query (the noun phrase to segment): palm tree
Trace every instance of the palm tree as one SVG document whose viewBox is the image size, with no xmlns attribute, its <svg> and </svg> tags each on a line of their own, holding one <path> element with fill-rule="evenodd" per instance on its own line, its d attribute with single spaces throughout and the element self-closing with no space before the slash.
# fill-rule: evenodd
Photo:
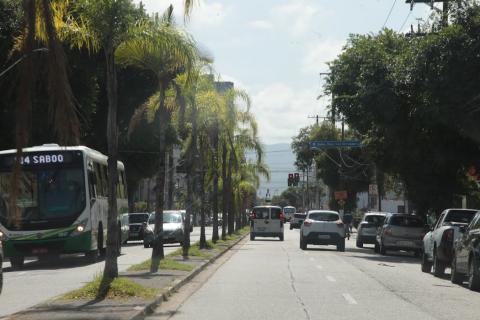
<svg viewBox="0 0 480 320">
<path fill-rule="evenodd" d="M 162 239 L 163 229 L 163 216 L 165 181 L 165 161 L 169 148 L 167 138 L 167 130 L 171 125 L 173 104 L 169 106 L 165 104 L 166 93 L 176 77 L 182 73 L 186 74 L 187 83 L 190 79 L 190 75 L 198 55 L 194 41 L 187 34 L 172 26 L 171 21 L 172 8 L 171 6 L 162 19 L 153 19 L 140 24 L 132 32 L 136 35 L 122 44 L 117 51 L 117 58 L 120 64 L 133 65 L 152 72 L 156 75 L 158 83 L 158 92 L 149 102 L 142 106 L 137 114 L 143 114 L 146 110 L 154 108 L 154 120 L 157 125 L 159 138 L 159 148 L 160 158 L 156 181 L 155 239 L 153 244 L 151 272 L 157 272 L 160 261 L 164 256 Z"/>
<path fill-rule="evenodd" d="M 106 81 L 108 104 L 107 137 L 108 151 L 108 184 L 109 188 L 108 199 L 107 245 L 104 274 L 104 279 L 112 279 L 118 277 L 117 257 L 119 253 L 119 231 L 117 217 L 117 209 L 116 188 L 118 177 L 117 165 L 118 155 L 118 141 L 117 112 L 118 102 L 115 52 L 122 43 L 131 37 L 129 30 L 134 23 L 143 16 L 143 9 L 135 6 L 131 0 L 101 0 L 97 1 L 83 0 L 78 0 L 75 5 L 93 36 L 98 41 L 99 47 L 104 53 L 106 65 Z"/>
<path fill-rule="evenodd" d="M 17 54 L 21 57 L 13 64 L 20 63 L 19 82 L 17 86 L 16 131 L 15 135 L 17 155 L 12 176 L 11 186 L 12 190 L 11 207 L 15 209 L 16 196 L 21 168 L 19 159 L 21 159 L 22 149 L 29 143 L 29 123 L 32 106 L 32 96 L 34 95 L 36 78 L 38 73 L 34 72 L 35 68 L 33 58 L 36 52 L 47 52 L 48 77 L 46 82 L 49 99 L 49 114 L 59 142 L 63 145 L 74 144 L 78 143 L 80 128 L 80 123 L 77 114 L 77 108 L 68 77 L 66 66 L 66 60 L 61 41 L 68 41 L 71 47 L 91 47 L 88 43 L 93 43 L 89 37 L 83 25 L 73 18 L 68 10 L 68 1 L 40 0 L 23 0 L 22 5 L 24 13 L 23 32 L 16 40 L 13 56 Z M 18 210 L 12 210 L 10 218 L 18 222 L 20 219 Z M 43 48 L 36 47 L 37 43 L 42 43 Z"/>
</svg>

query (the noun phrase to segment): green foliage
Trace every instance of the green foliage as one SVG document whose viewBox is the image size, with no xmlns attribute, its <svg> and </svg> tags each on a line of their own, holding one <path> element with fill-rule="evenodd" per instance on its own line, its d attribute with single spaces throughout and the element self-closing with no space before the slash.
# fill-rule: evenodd
<svg viewBox="0 0 480 320">
<path fill-rule="evenodd" d="M 456 205 L 458 194 L 471 194 L 471 188 L 465 183 L 467 166 L 478 165 L 480 134 L 477 124 L 480 110 L 477 106 L 480 78 L 480 62 L 477 55 L 480 50 L 480 7 L 473 3 L 455 11 L 452 25 L 428 36 L 408 38 L 389 30 L 384 30 L 376 35 L 352 35 L 344 51 L 330 66 L 331 72 L 327 87 L 334 97 L 333 107 L 344 116 L 349 126 L 361 136 L 367 153 L 381 171 L 400 178 L 407 190 L 408 197 L 422 214 L 430 207 L 438 211 Z"/>
<path fill-rule="evenodd" d="M 133 281 L 123 277 L 116 278 L 110 281 L 104 281 L 101 276 L 96 276 L 93 281 L 88 283 L 81 288 L 70 292 L 60 298 L 64 300 L 75 300 L 80 299 L 91 300 L 99 298 L 99 297 L 111 299 L 126 299 L 135 297 L 138 298 L 150 299 L 155 297 L 157 292 L 155 289 L 145 287 Z"/>
</svg>

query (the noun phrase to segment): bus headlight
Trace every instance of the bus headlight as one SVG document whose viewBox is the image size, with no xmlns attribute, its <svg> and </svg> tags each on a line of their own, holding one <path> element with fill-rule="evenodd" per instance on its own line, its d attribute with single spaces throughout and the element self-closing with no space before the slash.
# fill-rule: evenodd
<svg viewBox="0 0 480 320">
<path fill-rule="evenodd" d="M 1 231 L 0 232 L 0 241 L 3 241 L 7 239 L 7 238 L 6 234 Z"/>
<path fill-rule="evenodd" d="M 76 230 L 78 233 L 82 233 L 85 229 L 86 228 L 82 225 L 78 225 L 76 229 Z"/>
</svg>

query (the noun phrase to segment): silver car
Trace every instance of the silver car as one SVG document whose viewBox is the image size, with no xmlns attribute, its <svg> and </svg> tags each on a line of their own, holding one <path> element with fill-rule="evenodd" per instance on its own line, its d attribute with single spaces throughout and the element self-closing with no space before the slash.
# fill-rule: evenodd
<svg viewBox="0 0 480 320">
<path fill-rule="evenodd" d="M 375 251 L 383 255 L 385 255 L 388 250 L 403 251 L 409 251 L 414 252 L 415 256 L 420 256 L 422 250 L 423 238 L 425 234 L 425 225 L 422 219 L 418 216 L 405 214 L 392 214 L 387 216 L 382 227 L 378 229 L 375 246 Z"/>
<path fill-rule="evenodd" d="M 292 230 L 294 228 L 300 228 L 302 224 L 306 218 L 306 213 L 295 213 L 290 221 L 290 230 Z"/>
<path fill-rule="evenodd" d="M 366 212 L 358 226 L 357 232 L 356 247 L 362 248 L 364 244 L 375 244 L 376 242 L 377 229 L 383 225 L 385 218 L 387 214 L 383 212 Z"/>
<path fill-rule="evenodd" d="M 163 243 L 178 243 L 183 244 L 184 232 L 184 225 L 182 215 L 178 210 L 167 210 L 163 212 Z M 148 223 L 145 229 L 144 240 L 143 240 L 145 248 L 151 247 L 153 243 L 154 239 L 155 213 L 152 213 L 148 219 Z"/>
</svg>

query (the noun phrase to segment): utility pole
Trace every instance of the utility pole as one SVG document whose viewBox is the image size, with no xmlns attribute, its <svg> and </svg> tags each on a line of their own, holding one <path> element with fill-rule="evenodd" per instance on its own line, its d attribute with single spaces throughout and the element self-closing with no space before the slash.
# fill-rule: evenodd
<svg viewBox="0 0 480 320">
<path fill-rule="evenodd" d="M 430 5 L 431 9 L 433 9 L 440 10 L 436 8 L 434 6 L 435 3 L 439 3 L 439 2 L 443 3 L 442 18 L 442 23 L 443 27 L 449 26 L 448 25 L 448 16 L 450 5 L 450 1 L 452 0 L 406 0 L 406 3 L 410 4 L 410 10 L 413 10 L 414 4 L 419 3 L 431 4 Z"/>
<path fill-rule="evenodd" d="M 317 126 L 319 125 L 319 121 L 320 117 L 322 119 L 328 119 L 329 117 L 317 115 L 313 115 L 315 116 L 307 116 L 309 117 L 307 118 L 316 119 L 316 124 Z"/>
</svg>

